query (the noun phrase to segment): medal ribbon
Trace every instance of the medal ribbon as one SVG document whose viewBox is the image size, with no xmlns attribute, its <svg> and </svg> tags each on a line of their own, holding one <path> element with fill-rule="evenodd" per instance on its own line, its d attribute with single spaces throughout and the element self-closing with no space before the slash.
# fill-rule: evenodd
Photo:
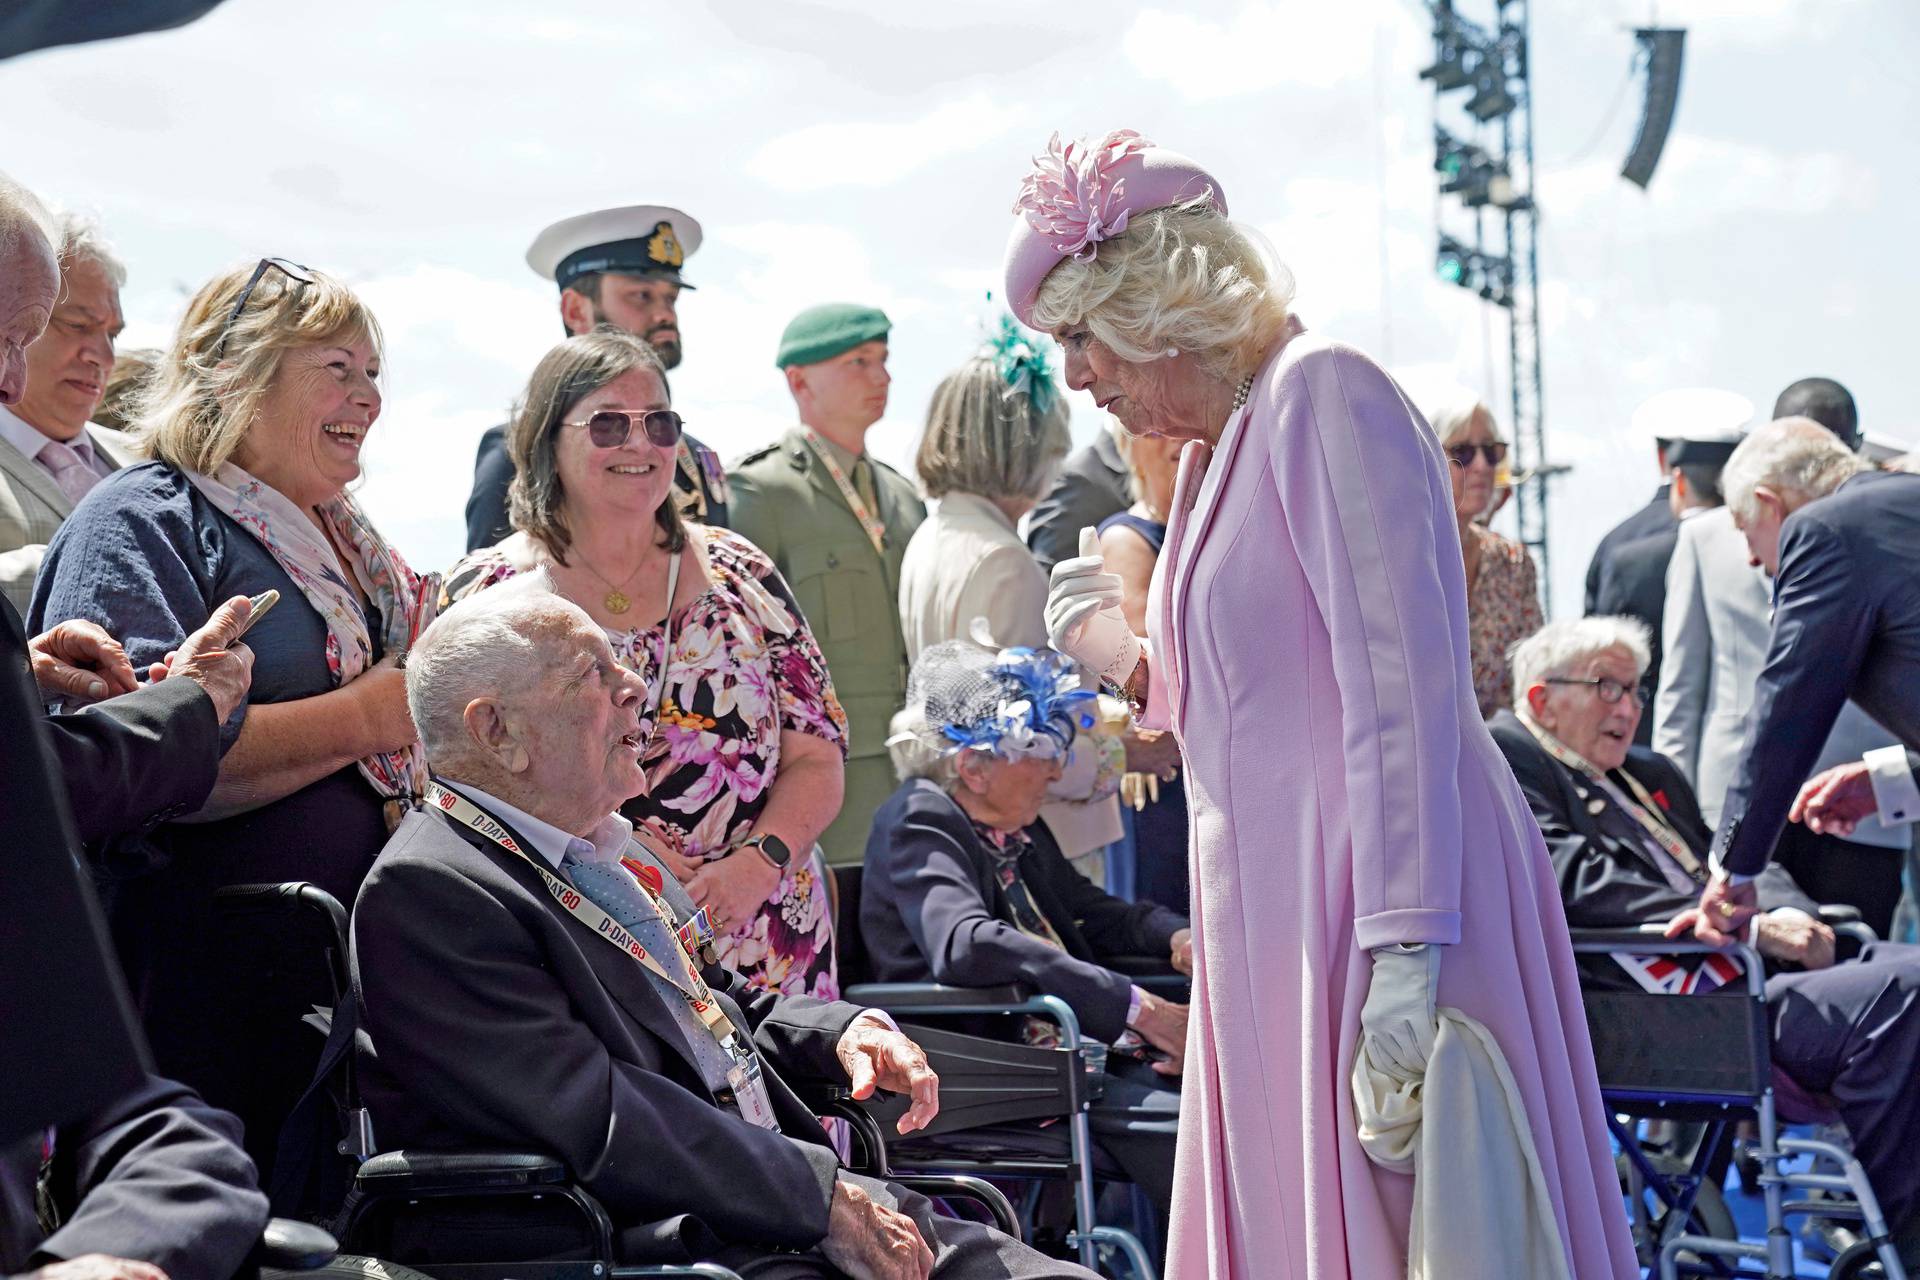
<svg viewBox="0 0 1920 1280">
<path fill-rule="evenodd" d="M 1704 877 L 1700 861 L 1676 830 L 1659 815 L 1657 806 L 1641 784 L 1622 768 L 1621 773 L 1637 799 L 1622 794 L 1607 775 L 1540 726 L 1529 715 L 1519 717 L 1543 748 L 1557 760 L 1589 778 L 1626 812 L 1692 877 L 1698 880 Z"/>
<path fill-rule="evenodd" d="M 737 1038 L 737 1031 L 700 974 L 682 940 L 681 932 L 649 888 L 636 878 L 646 898 L 676 941 L 676 962 L 671 970 L 650 952 L 621 925 L 569 883 L 555 875 L 528 854 L 500 823 L 460 795 L 435 781 L 429 783 L 424 797 L 427 805 L 466 825 L 507 851 L 521 857 L 538 872 L 552 897 L 573 917 L 670 984 L 724 1046 Z"/>
<path fill-rule="evenodd" d="M 812 451 L 828 472 L 855 516 L 865 531 L 877 554 L 884 559 L 886 530 L 884 522 L 869 510 L 849 478 L 820 437 L 809 427 L 802 426 L 802 431 Z"/>
</svg>

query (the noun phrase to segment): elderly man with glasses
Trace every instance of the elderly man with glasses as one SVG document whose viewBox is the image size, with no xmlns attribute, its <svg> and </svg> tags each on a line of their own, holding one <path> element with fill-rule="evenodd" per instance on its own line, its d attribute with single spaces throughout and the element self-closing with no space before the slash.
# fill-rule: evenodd
<svg viewBox="0 0 1920 1280">
<path fill-rule="evenodd" d="M 1579 928 L 1666 924 L 1670 934 L 1689 927 L 1705 876 L 1710 835 L 1691 787 L 1669 759 L 1630 743 L 1642 710 L 1648 639 L 1645 626 L 1632 618 L 1600 617 L 1552 623 L 1514 649 L 1515 707 L 1489 724 L 1543 832 L 1571 925 Z M 1888 1215 L 1901 1229 L 1904 1253 L 1920 1243 L 1920 1164 L 1910 1156 L 1920 1138 L 1920 1092 L 1911 1087 L 1912 1064 L 1920 1054 L 1920 948 L 1878 943 L 1855 960 L 1835 965 L 1833 932 L 1815 917 L 1815 906 L 1780 868 L 1771 866 L 1755 881 L 1763 911 L 1753 918 L 1748 937 L 1771 963 L 1796 970 L 1777 972 L 1766 986 L 1775 1082 L 1838 1113 Z M 1587 966 L 1588 981 L 1657 985 L 1660 975 L 1601 960 Z M 1702 993 L 1712 984 L 1698 975 L 1683 986 Z"/>
</svg>

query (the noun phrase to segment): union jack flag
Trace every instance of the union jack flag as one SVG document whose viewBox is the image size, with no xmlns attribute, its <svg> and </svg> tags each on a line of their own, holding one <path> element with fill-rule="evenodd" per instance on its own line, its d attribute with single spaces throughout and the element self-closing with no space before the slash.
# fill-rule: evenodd
<svg viewBox="0 0 1920 1280">
<path fill-rule="evenodd" d="M 1673 957 L 1660 955 L 1633 955 L 1617 954 L 1613 957 L 1645 990 L 1656 994 L 1679 995 L 1705 995 L 1744 976 L 1744 966 L 1737 957 L 1718 953 L 1710 953 L 1699 958 L 1699 963 L 1690 966 Z"/>
</svg>

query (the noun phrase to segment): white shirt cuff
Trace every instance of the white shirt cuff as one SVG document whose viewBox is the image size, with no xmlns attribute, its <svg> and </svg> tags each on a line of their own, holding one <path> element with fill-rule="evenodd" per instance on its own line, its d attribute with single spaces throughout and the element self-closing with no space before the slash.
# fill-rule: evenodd
<svg viewBox="0 0 1920 1280">
<path fill-rule="evenodd" d="M 900 1028 L 893 1018 L 885 1012 L 876 1008 L 866 1008 L 848 1024 L 847 1032 L 864 1023 L 879 1029 L 895 1032 L 899 1032 Z"/>
<path fill-rule="evenodd" d="M 1136 985 L 1130 988 L 1130 996 L 1129 1007 L 1126 1019 L 1126 1026 L 1132 1028 L 1137 1024 L 1146 993 Z"/>
<path fill-rule="evenodd" d="M 1709 856 L 1709 869 L 1711 875 L 1723 879 L 1733 886 L 1742 886 L 1753 882 L 1759 877 L 1755 874 L 1737 873 L 1726 870 L 1721 864 L 1717 850 Z"/>
<path fill-rule="evenodd" d="M 1909 767 L 1905 749 L 1898 744 L 1865 753 L 1863 760 L 1866 766 L 1881 823 L 1889 826 L 1916 822 L 1920 817 L 1920 786 Z"/>
</svg>

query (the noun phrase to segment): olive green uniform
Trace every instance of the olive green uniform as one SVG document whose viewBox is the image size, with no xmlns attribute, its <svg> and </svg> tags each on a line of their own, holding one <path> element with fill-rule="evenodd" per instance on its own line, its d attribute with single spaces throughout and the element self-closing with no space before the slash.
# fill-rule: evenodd
<svg viewBox="0 0 1920 1280">
<path fill-rule="evenodd" d="M 763 550 L 775 563 L 793 591 L 825 659 L 851 732 L 841 813 L 818 841 L 832 866 L 861 863 L 873 814 L 898 785 L 886 744 L 891 718 L 903 703 L 910 660 L 902 634 L 897 603 L 901 566 L 907 543 L 926 515 L 913 485 L 898 472 L 866 454 L 879 517 L 886 527 L 884 557 L 875 548 L 828 470 L 820 464 L 797 426 L 775 444 L 743 457 L 729 473 L 731 527 Z M 849 480 L 860 479 L 848 465 Z"/>
</svg>

